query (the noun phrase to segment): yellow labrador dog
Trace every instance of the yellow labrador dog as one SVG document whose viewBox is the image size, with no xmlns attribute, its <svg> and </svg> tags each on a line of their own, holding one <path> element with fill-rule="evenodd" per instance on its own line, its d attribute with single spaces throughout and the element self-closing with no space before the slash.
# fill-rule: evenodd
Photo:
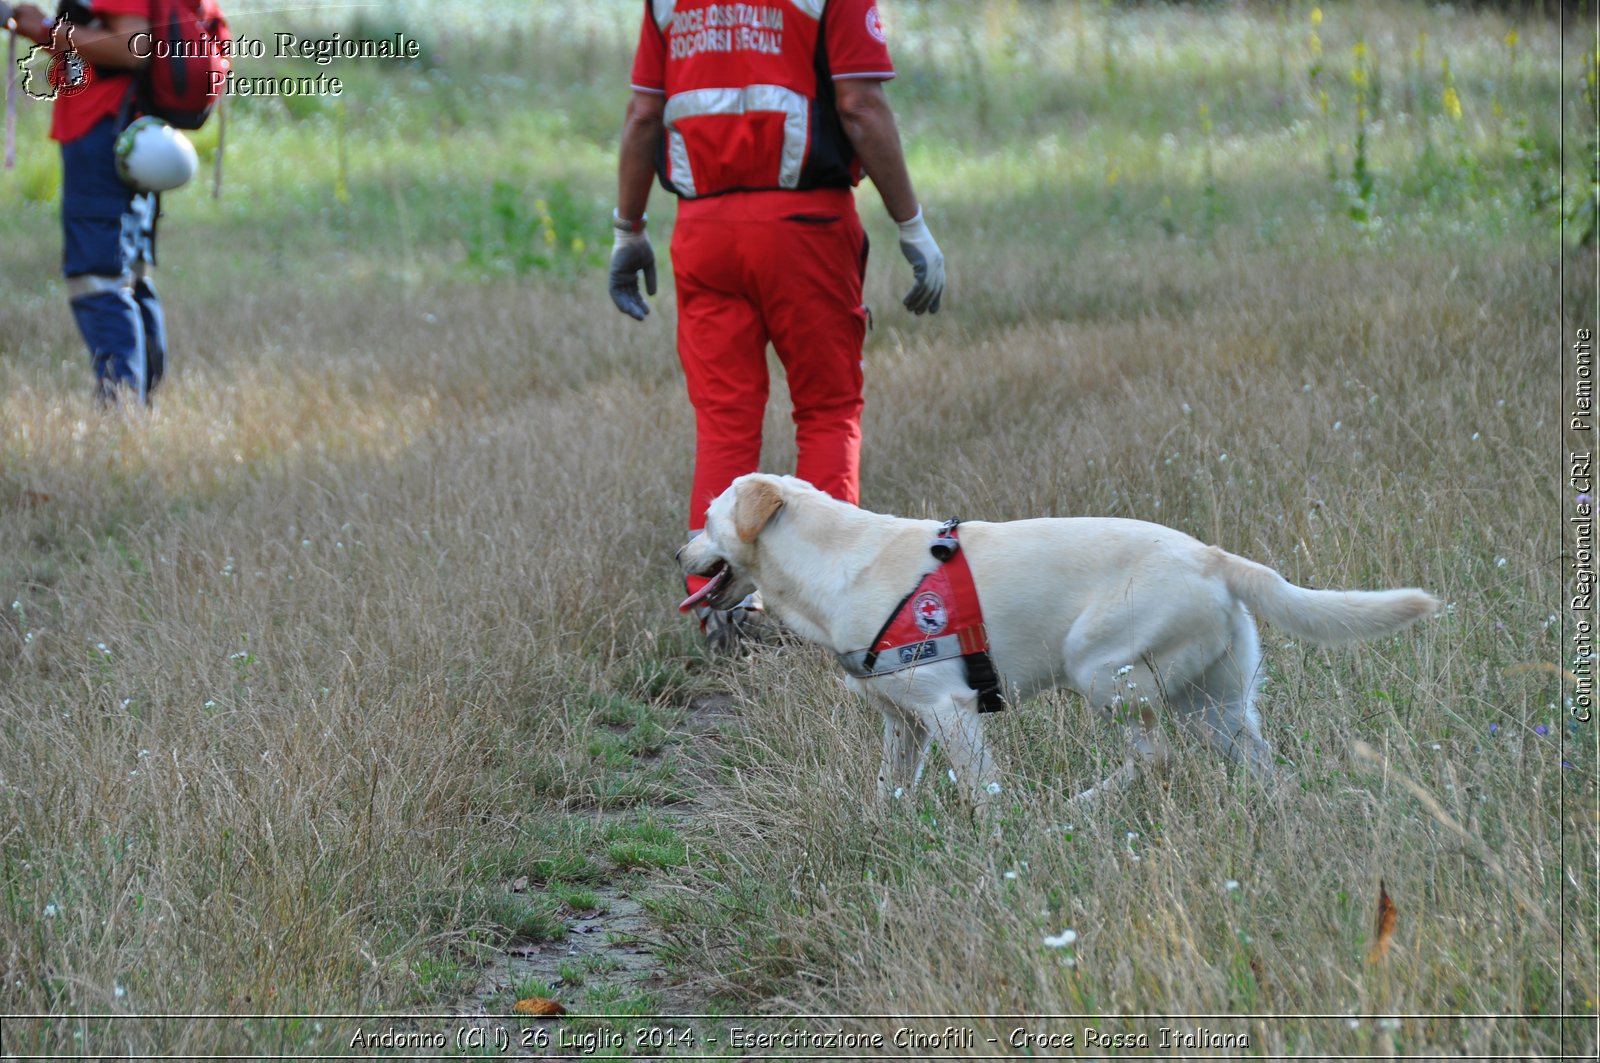
<svg viewBox="0 0 1600 1063">
<path fill-rule="evenodd" d="M 1107 715 L 1135 722 L 1134 745 L 1142 760 L 1159 767 L 1170 755 L 1153 710 L 1159 706 L 1216 750 L 1264 777 L 1272 772 L 1271 754 L 1253 700 L 1262 656 L 1252 612 L 1292 635 L 1323 645 L 1379 637 L 1436 611 L 1437 599 L 1417 588 L 1373 592 L 1311 590 L 1292 585 L 1274 570 L 1158 524 L 1115 518 L 1048 518 L 959 525 L 959 544 L 981 603 L 983 628 L 1000 691 L 1014 704 L 1045 688 L 1065 684 Z M 997 768 L 984 743 L 978 693 L 962 657 L 920 661 L 916 647 L 891 670 L 861 677 L 862 651 L 880 643 L 888 617 L 911 600 L 910 592 L 943 563 L 930 547 L 941 533 L 940 522 L 880 515 L 834 500 L 800 479 L 758 473 L 741 477 L 708 507 L 703 531 L 679 551 L 683 570 L 710 581 L 686 602 L 727 609 L 758 588 L 767 608 L 799 635 L 858 665 L 848 683 L 880 705 L 885 723 L 879 793 L 896 796 L 916 785 L 931 742 L 937 739 L 976 806 L 1000 792 Z M 1090 799 L 1133 776 L 1138 764 L 1131 756 L 1118 773 L 1078 796 Z M 929 627 L 945 620 L 942 610 L 927 606 Z"/>
</svg>

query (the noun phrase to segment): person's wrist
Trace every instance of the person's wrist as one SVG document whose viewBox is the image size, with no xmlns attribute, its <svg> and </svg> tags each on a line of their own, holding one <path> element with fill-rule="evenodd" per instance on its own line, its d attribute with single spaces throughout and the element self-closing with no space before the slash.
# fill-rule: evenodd
<svg viewBox="0 0 1600 1063">
<path fill-rule="evenodd" d="M 647 212 L 636 219 L 623 218 L 618 208 L 614 208 L 612 223 L 615 230 L 620 234 L 625 234 L 635 236 L 643 234 L 647 225 Z"/>
<path fill-rule="evenodd" d="M 900 234 L 904 237 L 911 238 L 927 232 L 927 228 L 922 209 L 919 204 L 917 211 L 912 217 L 897 223 Z"/>
</svg>

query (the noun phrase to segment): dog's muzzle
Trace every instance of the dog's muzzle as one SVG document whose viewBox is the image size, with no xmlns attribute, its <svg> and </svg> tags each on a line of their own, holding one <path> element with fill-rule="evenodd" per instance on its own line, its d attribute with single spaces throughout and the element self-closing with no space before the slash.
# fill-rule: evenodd
<svg viewBox="0 0 1600 1063">
<path fill-rule="evenodd" d="M 701 588 L 684 599 L 678 606 L 680 613 L 687 612 L 702 602 L 715 605 L 711 600 L 730 581 L 732 570 L 725 561 L 718 560 L 712 569 L 705 573 L 690 573 L 708 580 Z"/>
</svg>

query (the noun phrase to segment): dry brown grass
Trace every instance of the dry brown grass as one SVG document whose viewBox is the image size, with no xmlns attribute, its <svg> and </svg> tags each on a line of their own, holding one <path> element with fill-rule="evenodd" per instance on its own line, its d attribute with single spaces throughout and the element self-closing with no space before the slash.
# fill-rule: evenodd
<svg viewBox="0 0 1600 1063">
<path fill-rule="evenodd" d="M 42 278 L 21 281 L 0 345 L 0 1010 L 58 1016 L 6 1027 L 6 1051 L 303 1051 L 339 1038 L 305 1025 L 72 1022 L 75 1013 L 282 1012 L 437 1006 L 464 990 L 460 972 L 539 924 L 506 904 L 500 878 L 566 846 L 551 839 L 610 811 L 678 796 L 670 761 L 630 774 L 596 753 L 604 696 L 624 698 L 670 723 L 689 686 L 729 688 L 743 719 L 723 748 L 729 770 L 657 917 L 676 975 L 714 1004 L 806 1013 L 1064 1013 L 1112 1030 L 1111 1015 L 1248 1014 L 1257 1019 L 1130 1022 L 1250 1033 L 1256 1052 L 1495 1054 L 1592 1050 L 1596 999 L 1594 730 L 1566 736 L 1560 677 L 1515 665 L 1561 662 L 1560 428 L 1557 418 L 1561 250 L 1538 223 L 1351 234 L 1325 218 L 1268 241 L 1248 184 L 1215 238 L 1180 242 L 1085 210 L 1104 190 L 1054 195 L 1045 169 L 964 211 L 955 185 L 929 182 L 953 275 L 947 314 L 913 324 L 895 306 L 905 271 L 880 249 L 868 285 L 879 323 L 868 344 L 866 504 L 902 514 L 991 518 L 1098 513 L 1163 521 L 1321 586 L 1425 585 L 1452 604 L 1447 615 L 1380 643 L 1325 653 L 1267 633 L 1266 733 L 1296 777 L 1268 792 L 1187 744 L 1167 784 L 1146 783 L 1091 815 L 1069 813 L 1063 800 L 1123 757 L 1122 741 L 1065 696 L 1019 707 L 990 723 L 1017 803 L 998 840 L 974 828 L 939 776 L 918 806 L 881 811 L 870 801 L 878 726 L 819 655 L 795 648 L 705 675 L 673 608 L 693 433 L 671 354 L 670 284 L 644 327 L 611 312 L 598 275 L 463 278 L 455 244 L 422 245 L 402 270 L 341 274 L 338 250 L 316 286 L 217 250 L 218 215 L 166 230 L 177 371 L 154 417 L 95 418 L 67 316 Z M 54 231 L 44 210 L 14 222 L 0 265 L 53 256 Z M 1386 957 L 1366 962 L 1381 878 L 1400 913 Z M 1592 259 L 1565 259 L 1569 313 L 1583 313 L 1596 282 Z M 790 467 L 781 390 L 769 423 L 769 469 Z M 580 143 L 571 164 L 603 183 L 604 147 Z M 894 247 L 869 192 L 863 204 L 878 249 Z M 1068 926 L 1080 935 L 1069 951 L 1042 942 Z M 1383 768 L 1355 756 L 1355 738 L 1380 751 Z M 1381 1024 L 1377 1013 L 1455 1016 Z M 1365 1016 L 1292 1022 L 1274 1012 Z"/>
</svg>

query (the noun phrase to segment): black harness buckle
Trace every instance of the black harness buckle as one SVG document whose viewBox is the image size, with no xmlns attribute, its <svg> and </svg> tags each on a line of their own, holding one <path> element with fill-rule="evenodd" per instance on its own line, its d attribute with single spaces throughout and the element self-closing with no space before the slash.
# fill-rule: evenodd
<svg viewBox="0 0 1600 1063">
<path fill-rule="evenodd" d="M 960 545 L 956 530 L 961 522 L 960 518 L 951 518 L 943 523 L 935 535 L 930 547 L 930 552 L 934 558 L 943 563 L 947 562 L 954 556 Z"/>
</svg>

